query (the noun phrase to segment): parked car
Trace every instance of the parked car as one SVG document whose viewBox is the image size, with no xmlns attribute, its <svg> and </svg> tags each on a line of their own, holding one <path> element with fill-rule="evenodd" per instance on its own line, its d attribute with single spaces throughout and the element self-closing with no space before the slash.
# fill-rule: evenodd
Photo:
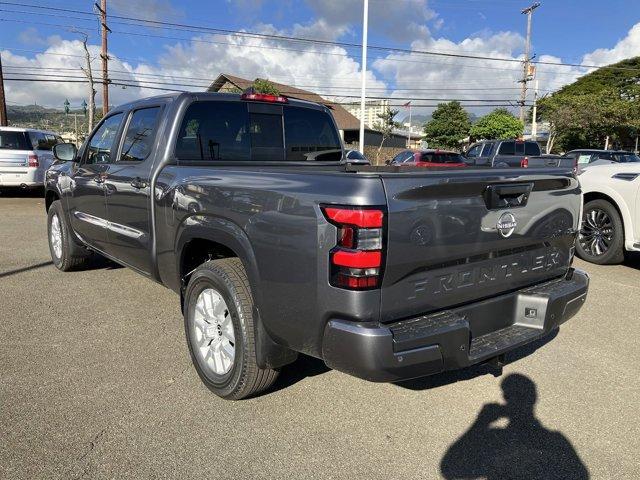
<svg viewBox="0 0 640 480">
<path fill-rule="evenodd" d="M 508 139 L 506 140 L 485 140 L 472 144 L 467 151 L 465 156 L 469 164 L 477 166 L 504 167 L 519 167 L 524 166 L 523 162 L 526 157 L 541 156 L 541 149 L 537 142 L 528 140 L 520 140 Z"/>
<path fill-rule="evenodd" d="M 441 150 L 405 150 L 396 155 L 388 164 L 395 166 L 413 166 L 431 168 L 466 167 L 465 158 L 458 153 Z"/>
<path fill-rule="evenodd" d="M 635 163 L 640 162 L 640 157 L 636 154 L 632 152 L 620 150 L 607 150 L 585 149 L 579 149 L 568 152 L 565 156 L 573 159 L 579 169 L 581 169 L 597 165 L 605 165 L 619 163 Z"/>
<path fill-rule="evenodd" d="M 52 147 L 56 144 L 63 142 L 62 138 L 54 132 L 14 127 L 0 127 L 0 187 L 18 187 L 27 188 L 42 187 L 44 183 L 45 173 L 53 161 Z"/>
<path fill-rule="evenodd" d="M 596 168 L 587 168 L 581 171 L 579 178 L 583 192 L 584 202 L 582 224 L 576 243 L 577 256 L 587 261 L 598 264 L 612 264 L 624 261 L 624 251 L 640 251 L 640 162 L 630 161 L 602 164 Z"/>
<path fill-rule="evenodd" d="M 47 172 L 45 203 L 48 214 L 48 239 L 54 266 L 64 271 L 82 267 L 93 250 L 175 291 L 180 297 L 190 356 L 203 383 L 219 396 L 237 400 L 269 388 L 281 367 L 293 361 L 299 352 L 323 359 L 329 367 L 372 381 L 400 381 L 501 358 L 504 353 L 550 333 L 578 311 L 587 295 L 588 275 L 571 267 L 573 244 L 579 225 L 580 187 L 569 170 L 542 174 L 523 169 L 518 175 L 479 169 L 437 170 L 344 164 L 340 136 L 327 106 L 279 96 L 197 92 L 154 97 L 114 108 L 97 126 L 78 152 L 72 144 L 58 144 L 53 150 L 59 160 Z M 77 299 L 90 310 L 91 298 Z"/>
</svg>

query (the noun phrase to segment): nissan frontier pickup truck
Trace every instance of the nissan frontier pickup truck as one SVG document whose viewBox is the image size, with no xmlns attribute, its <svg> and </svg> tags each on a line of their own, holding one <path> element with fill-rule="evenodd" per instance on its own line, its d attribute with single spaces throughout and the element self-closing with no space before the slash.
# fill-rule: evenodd
<svg viewBox="0 0 640 480">
<path fill-rule="evenodd" d="M 100 255 L 126 266 L 176 292 L 182 305 L 187 344 L 197 373 L 208 388 L 225 399 L 241 399 L 269 389 L 281 369 L 301 353 L 322 359 L 329 367 L 370 381 L 395 382 L 487 362 L 554 331 L 581 309 L 588 290 L 588 275 L 572 266 L 581 208 L 580 186 L 570 169 L 425 169 L 418 167 L 353 165 L 344 160 L 344 146 L 328 107 L 279 95 L 249 94 L 183 93 L 145 99 L 115 108 L 99 123 L 79 150 L 69 143 L 54 146 L 57 162 L 48 170 L 45 193 L 50 251 L 55 266 L 62 271 L 82 268 L 91 255 Z"/>
</svg>

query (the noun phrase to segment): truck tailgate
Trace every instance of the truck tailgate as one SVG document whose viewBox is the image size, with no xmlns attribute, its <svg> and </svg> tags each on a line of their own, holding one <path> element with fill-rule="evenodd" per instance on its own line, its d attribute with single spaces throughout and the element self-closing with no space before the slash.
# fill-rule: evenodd
<svg viewBox="0 0 640 480">
<path fill-rule="evenodd" d="M 573 253 L 573 243 L 579 224 L 581 200 L 579 183 L 567 170 L 487 169 L 464 169 L 455 171 L 433 172 L 380 173 L 388 201 L 388 231 L 385 267 L 381 296 L 381 320 L 385 322 L 449 308 L 521 288 L 563 275 L 569 267 Z"/>
</svg>

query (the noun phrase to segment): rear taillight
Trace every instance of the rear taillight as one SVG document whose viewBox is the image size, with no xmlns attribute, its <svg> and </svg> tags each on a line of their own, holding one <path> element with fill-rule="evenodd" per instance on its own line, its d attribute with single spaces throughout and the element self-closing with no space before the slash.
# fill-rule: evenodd
<svg viewBox="0 0 640 480">
<path fill-rule="evenodd" d="M 520 165 L 522 168 L 528 168 L 528 166 L 529 162 L 528 157 L 524 157 L 521 162 Z"/>
<path fill-rule="evenodd" d="M 31 167 L 38 167 L 39 165 L 39 161 L 38 156 L 34 154 L 30 154 L 28 157 L 28 166 Z"/>
<path fill-rule="evenodd" d="M 338 228 L 336 247 L 331 250 L 330 257 L 331 270 L 330 277 L 331 285 L 342 288 L 359 290 L 364 289 L 376 288 L 380 286 L 383 257 L 383 235 L 384 213 L 381 209 L 358 207 L 340 207 L 326 206 L 321 209 L 329 222 Z"/>
</svg>

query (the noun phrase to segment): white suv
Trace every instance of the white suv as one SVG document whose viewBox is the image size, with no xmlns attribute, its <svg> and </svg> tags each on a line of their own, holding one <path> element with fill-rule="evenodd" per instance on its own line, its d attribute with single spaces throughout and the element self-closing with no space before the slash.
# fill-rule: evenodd
<svg viewBox="0 0 640 480">
<path fill-rule="evenodd" d="M 44 131 L 25 128 L 7 127 L 0 127 L 0 187 L 14 187 L 31 188 L 43 186 L 46 171 L 54 160 L 52 153 L 52 147 L 58 143 L 63 143 L 62 139 L 58 134 L 48 131 Z"/>
</svg>

